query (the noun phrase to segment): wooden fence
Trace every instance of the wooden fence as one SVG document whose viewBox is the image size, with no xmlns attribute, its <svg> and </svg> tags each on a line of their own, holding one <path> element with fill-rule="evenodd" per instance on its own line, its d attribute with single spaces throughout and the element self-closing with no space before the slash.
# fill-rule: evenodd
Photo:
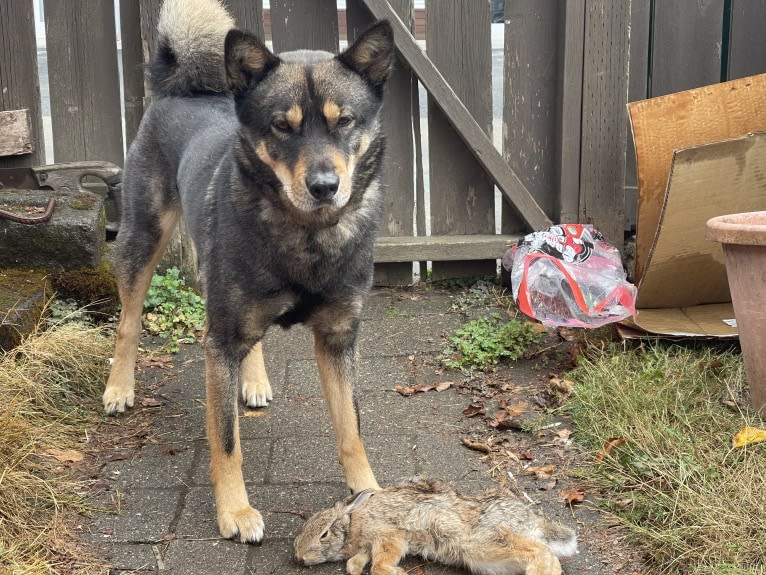
<svg viewBox="0 0 766 575">
<path fill-rule="evenodd" d="M 390 144 L 387 169 L 388 209 L 376 254 L 379 275 L 394 283 L 410 279 L 413 261 L 432 261 L 434 278 L 492 273 L 507 241 L 552 221 L 581 221 L 595 224 L 614 242 L 621 245 L 624 231 L 635 225 L 635 169 L 626 111 L 626 102 L 766 71 L 766 0 L 506 0 L 504 34 L 503 110 L 494 127 L 502 127 L 502 150 L 499 154 L 493 145 L 491 17 L 489 0 L 380 0 L 345 0 L 340 11 L 335 0 L 271 0 L 266 11 L 261 0 L 226 0 L 240 26 L 273 41 L 275 51 L 314 47 L 337 52 L 341 40 L 351 41 L 378 16 L 394 20 L 400 60 L 386 96 L 385 122 Z M 123 164 L 123 132 L 130 143 L 149 97 L 141 68 L 153 47 L 160 0 L 123 0 L 119 5 L 121 52 L 116 49 L 115 6 L 111 0 L 44 0 L 53 147 L 56 161 L 105 160 Z M 45 163 L 32 0 L 17 0 L 0 3 L 0 110 L 30 109 L 35 150 L 28 155 L 0 158 L 0 167 Z M 495 211 L 495 187 L 503 193 L 502 210 Z M 427 102 L 420 102 L 419 81 L 428 91 Z M 425 53 L 415 39 L 425 40 Z"/>
</svg>

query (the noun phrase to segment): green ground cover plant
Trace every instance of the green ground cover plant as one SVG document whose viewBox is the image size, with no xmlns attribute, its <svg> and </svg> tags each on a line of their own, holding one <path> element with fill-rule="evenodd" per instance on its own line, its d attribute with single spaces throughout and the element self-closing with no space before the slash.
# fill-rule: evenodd
<svg viewBox="0 0 766 575">
<path fill-rule="evenodd" d="M 177 352 L 181 343 L 192 343 L 203 329 L 205 324 L 205 310 L 204 299 L 186 284 L 178 269 L 173 267 L 166 270 L 164 274 L 154 274 L 144 305 L 144 327 L 151 334 L 156 335 L 166 340 L 163 346 L 164 351 Z"/>
</svg>

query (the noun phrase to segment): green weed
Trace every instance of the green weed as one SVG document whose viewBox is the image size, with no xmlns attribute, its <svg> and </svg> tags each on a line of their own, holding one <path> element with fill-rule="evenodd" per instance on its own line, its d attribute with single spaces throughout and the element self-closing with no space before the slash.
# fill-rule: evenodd
<svg viewBox="0 0 766 575">
<path fill-rule="evenodd" d="M 490 369 L 503 359 L 515 360 L 522 357 L 531 345 L 538 343 L 541 337 L 529 323 L 514 319 L 508 320 L 496 312 L 468 322 L 455 331 L 448 345 L 439 358 L 445 366 L 465 371 Z"/>
<path fill-rule="evenodd" d="M 151 284 L 144 305 L 144 327 L 151 334 L 160 336 L 166 340 L 163 349 L 170 352 L 177 352 L 181 343 L 190 343 L 194 341 L 198 333 L 204 328 L 205 320 L 205 310 L 204 299 L 188 286 L 180 276 L 179 270 L 174 267 L 166 270 L 165 275 L 155 274 L 152 279 Z"/>
</svg>

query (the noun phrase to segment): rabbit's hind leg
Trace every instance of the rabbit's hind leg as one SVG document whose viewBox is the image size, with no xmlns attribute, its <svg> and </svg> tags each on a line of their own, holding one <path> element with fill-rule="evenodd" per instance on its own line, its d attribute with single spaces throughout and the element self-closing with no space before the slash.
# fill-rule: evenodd
<svg viewBox="0 0 766 575">
<path fill-rule="evenodd" d="M 385 535 L 380 537 L 373 545 L 372 550 L 372 556 L 371 575 L 406 575 L 406 571 L 398 566 L 399 561 L 406 555 L 407 549 L 407 542 L 402 538 L 395 535 Z"/>
<path fill-rule="evenodd" d="M 501 528 L 503 532 L 497 547 L 486 545 L 475 554 L 465 553 L 465 563 L 474 574 L 481 575 L 561 575 L 561 568 L 559 560 L 546 545 L 519 535 L 505 528 Z"/>
</svg>

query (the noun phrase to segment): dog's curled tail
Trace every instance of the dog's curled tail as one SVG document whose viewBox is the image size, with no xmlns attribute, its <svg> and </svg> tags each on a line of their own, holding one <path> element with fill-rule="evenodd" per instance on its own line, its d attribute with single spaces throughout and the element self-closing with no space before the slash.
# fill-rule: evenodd
<svg viewBox="0 0 766 575">
<path fill-rule="evenodd" d="M 219 0 L 165 0 L 161 9 L 158 26 L 158 44 L 150 69 L 152 93 L 156 96 L 192 96 L 196 94 L 225 92 L 227 88 L 225 77 L 224 44 L 227 32 L 236 26 L 234 20 Z"/>
</svg>

